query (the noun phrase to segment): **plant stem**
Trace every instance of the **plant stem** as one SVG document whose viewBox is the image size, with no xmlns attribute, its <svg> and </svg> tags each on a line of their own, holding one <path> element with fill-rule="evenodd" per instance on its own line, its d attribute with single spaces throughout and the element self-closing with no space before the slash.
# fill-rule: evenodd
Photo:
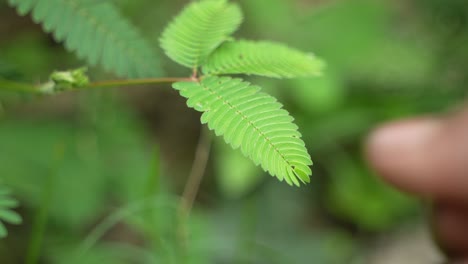
<svg viewBox="0 0 468 264">
<path fill-rule="evenodd" d="M 181 205 L 180 211 L 185 215 L 189 215 L 196 197 L 202 180 L 205 173 L 206 167 L 208 162 L 211 146 L 211 138 L 208 130 L 202 125 L 200 138 L 197 146 L 193 164 L 188 178 L 185 186 L 181 201 Z"/>
<path fill-rule="evenodd" d="M 0 119 L 1 119 L 5 116 L 6 112 L 2 102 L 0 99 Z"/>
<path fill-rule="evenodd" d="M 166 202 L 163 200 L 158 200 L 156 205 L 156 202 L 150 203 L 145 199 L 140 201 L 130 204 L 121 209 L 120 209 L 113 213 L 108 216 L 97 225 L 87 236 L 81 243 L 77 248 L 74 257 L 70 263 L 82 263 L 83 258 L 87 254 L 89 250 L 93 248 L 100 240 L 109 230 L 120 222 L 129 217 L 134 216 L 139 214 L 143 214 L 149 210 L 156 210 L 161 207 L 168 207 L 172 208 L 176 206 Z"/>
<path fill-rule="evenodd" d="M 154 84 L 171 83 L 183 81 L 190 82 L 197 81 L 197 79 L 192 77 L 188 78 L 180 77 L 169 77 L 165 78 L 156 78 L 136 79 L 112 80 L 92 82 L 87 85 L 83 87 L 73 88 L 69 91 L 78 90 L 82 90 L 92 88 L 108 88 L 125 86 L 146 85 Z M 40 89 L 41 85 L 33 85 L 25 83 L 17 82 L 6 80 L 0 78 L 0 90 L 5 90 L 38 94 L 49 93 Z"/>
<path fill-rule="evenodd" d="M 0 77 L 0 90 L 7 90 L 21 92 L 33 93 L 38 94 L 42 92 L 36 86 L 23 83 L 15 82 L 7 80 L 1 79 Z"/>
<path fill-rule="evenodd" d="M 42 198 L 40 206 L 34 218 L 32 228 L 31 235 L 26 256 L 26 264 L 35 264 L 39 262 L 40 253 L 43 240 L 48 220 L 51 201 L 53 193 L 55 177 L 57 176 L 59 168 L 59 163 L 63 160 L 64 154 L 64 147 L 62 143 L 58 143 L 54 155 L 54 161 L 51 168 L 51 172 L 48 176 L 46 180 L 45 185 L 43 189 Z"/>
<path fill-rule="evenodd" d="M 190 78 L 175 77 L 173 78 L 169 77 L 167 78 L 155 78 L 139 79 L 117 80 L 102 81 L 90 83 L 90 84 L 85 87 L 90 88 L 96 88 L 117 87 L 121 86 L 144 85 L 153 84 L 170 83 L 182 81 L 194 81 L 194 79 Z"/>
<path fill-rule="evenodd" d="M 190 213 L 199 190 L 200 185 L 204 176 L 209 157 L 212 141 L 208 129 L 203 126 L 201 128 L 200 138 L 196 150 L 194 159 L 191 170 L 186 183 L 180 202 L 178 210 L 178 222 L 177 236 L 181 251 L 180 256 L 185 262 L 188 240 L 187 224 Z"/>
<path fill-rule="evenodd" d="M 144 195 L 143 199 L 144 198 L 147 203 L 147 208 L 151 208 L 145 212 L 144 218 L 151 226 L 156 227 L 149 230 L 150 243 L 152 248 L 156 249 L 158 248 L 161 237 L 159 233 L 159 229 L 157 227 L 159 223 L 160 219 L 158 210 L 152 209 L 151 205 L 157 197 L 157 196 L 161 194 L 160 187 L 161 176 L 160 173 L 160 152 L 158 144 L 154 144 L 154 153 L 152 159 L 152 168 L 148 177 L 146 185 L 143 191 Z"/>
</svg>

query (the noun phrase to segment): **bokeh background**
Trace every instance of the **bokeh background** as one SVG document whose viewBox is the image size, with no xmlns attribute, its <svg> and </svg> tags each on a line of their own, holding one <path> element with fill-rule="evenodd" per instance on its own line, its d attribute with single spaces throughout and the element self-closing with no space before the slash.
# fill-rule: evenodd
<svg viewBox="0 0 468 264">
<path fill-rule="evenodd" d="M 372 128 L 385 121 L 417 115 L 449 111 L 464 101 L 468 84 L 468 4 L 461 0 L 239 0 L 246 17 L 237 37 L 275 40 L 312 52 L 327 61 L 327 70 L 321 78 L 290 80 L 274 80 L 248 77 L 279 99 L 296 119 L 314 161 L 312 183 L 306 187 L 292 188 L 267 175 L 218 139 L 214 139 L 205 176 L 189 219 L 181 222 L 178 216 L 179 199 L 191 169 L 200 135 L 199 116 L 167 85 L 72 92 L 50 97 L 41 97 L 0 91 L 0 182 L 11 189 L 22 205 L 18 210 L 25 220 L 21 226 L 8 226 L 10 236 L 0 241 L 0 263 L 23 263 L 37 254 L 40 263 L 104 264 L 133 263 L 324 263 L 381 263 L 400 264 L 435 263 L 442 258 L 432 243 L 426 218 L 428 211 L 423 202 L 398 192 L 380 181 L 368 167 L 364 158 L 362 144 Z M 32 83 L 44 82 L 52 70 L 79 67 L 87 64 L 67 52 L 27 16 L 21 18 L 4 0 L 0 0 L 0 77 Z M 165 25 L 189 1 L 181 0 L 105 0 L 114 2 L 154 45 L 164 70 L 160 76 L 186 76 L 191 74 L 164 56 L 158 45 L 158 39 Z M 98 68 L 90 68 L 89 73 L 96 80 L 116 78 Z"/>
</svg>

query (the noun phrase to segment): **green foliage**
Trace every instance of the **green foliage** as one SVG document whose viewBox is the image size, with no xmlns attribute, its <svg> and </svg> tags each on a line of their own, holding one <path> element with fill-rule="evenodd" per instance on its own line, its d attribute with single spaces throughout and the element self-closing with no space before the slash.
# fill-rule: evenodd
<svg viewBox="0 0 468 264">
<path fill-rule="evenodd" d="M 180 82 L 174 84 L 174 88 L 180 91 L 181 95 L 188 99 L 187 105 L 203 113 L 201 119 L 203 123 L 208 123 L 209 128 L 219 136 L 224 136 L 225 141 L 235 149 L 240 147 L 243 154 L 253 160 L 257 165 L 261 165 L 263 169 L 280 180 L 285 180 L 288 184 L 300 186 L 300 181 L 305 183 L 310 181 L 309 176 L 312 172 L 308 166 L 312 164 L 304 143 L 300 138 L 301 134 L 297 131 L 298 127 L 292 123 L 293 119 L 288 112 L 282 109 L 282 105 L 273 97 L 259 92 L 260 88 L 240 79 L 234 79 L 227 77 L 218 77 L 213 76 L 204 78 L 201 82 Z"/>
<path fill-rule="evenodd" d="M 5 77 L 10 77 L 15 76 L 16 72 L 15 74 L 16 69 L 13 66 L 6 62 L 0 59 L 0 76 Z"/>
<path fill-rule="evenodd" d="M 381 182 L 365 168 L 363 161 L 359 161 L 345 156 L 346 157 L 339 157 L 331 167 L 331 174 L 330 183 L 327 187 L 327 206 L 334 215 L 352 222 L 362 229 L 372 231 L 381 231 L 391 228 L 410 215 L 415 213 L 415 201 Z"/>
<path fill-rule="evenodd" d="M 148 77 L 155 76 L 159 71 L 156 56 L 150 45 L 142 37 L 138 32 L 118 11 L 110 1 L 103 1 L 97 2 L 86 0 L 9 0 L 9 4 L 16 7 L 19 14 L 24 15 L 31 11 L 34 22 L 42 23 L 45 32 L 52 32 L 57 41 L 64 41 L 65 46 L 68 50 L 76 52 L 79 58 L 86 59 L 91 66 L 99 63 L 107 70 L 126 77 Z"/>
<path fill-rule="evenodd" d="M 148 177 L 155 175 L 151 170 L 152 162 L 142 128 L 137 118 L 126 110 L 125 105 L 107 97 L 105 101 L 99 101 L 99 107 L 88 114 L 102 121 L 96 124 L 84 117 L 77 125 L 71 120 L 50 122 L 46 121 L 36 122 L 27 119 L 1 120 L 0 125 L 0 160 L 9 160 L 0 165 L 0 174 L 5 183 L 13 188 L 18 196 L 30 205 L 39 207 L 45 183 L 51 175 L 51 166 L 57 167 L 58 173 L 52 177 L 54 187 L 50 209 L 50 218 L 54 221 L 60 222 L 62 226 L 73 227 L 78 230 L 91 221 L 110 197 L 119 197 L 120 203 L 142 198 L 141 191 L 148 189 Z M 57 145 L 62 145 L 65 150 L 62 160 L 55 166 L 51 160 L 55 154 Z M 94 109 L 94 103 L 89 96 L 81 99 L 86 103 L 88 108 Z"/>
<path fill-rule="evenodd" d="M 319 78 L 301 78 L 292 80 L 288 82 L 293 92 L 289 94 L 296 104 L 302 110 L 311 114 L 310 115 L 330 112 L 338 108 L 344 102 L 345 93 L 342 80 L 329 68 L 327 68 L 327 74 Z"/>
<path fill-rule="evenodd" d="M 239 152 L 233 150 L 221 140 L 217 140 L 215 146 L 216 160 L 215 164 L 216 174 L 216 181 L 222 194 L 226 197 L 231 198 L 240 198 L 253 190 L 256 185 L 257 187 L 263 179 L 263 173 L 260 168 L 256 166 L 247 158 Z"/>
<path fill-rule="evenodd" d="M 45 207 L 41 197 L 49 180 L 53 190 L 40 256 L 41 262 L 74 264 L 91 263 L 273 263 L 363 263 L 370 258 L 367 245 L 403 227 L 407 236 L 413 236 L 405 227 L 408 221 L 418 229 L 420 218 L 425 216 L 414 203 L 376 179 L 361 159 L 363 139 L 373 127 L 387 120 L 441 111 L 465 99 L 467 83 L 468 24 L 461 23 L 468 15 L 465 1 L 415 0 L 396 6 L 388 1 L 360 0 L 334 1 L 238 0 L 247 18 L 242 28 L 242 38 L 272 39 L 306 51 L 312 51 L 328 62 L 325 77 L 281 80 L 252 76 L 248 80 L 285 103 L 299 128 L 304 140 L 314 154 L 314 185 L 297 190 L 275 180 L 264 179 L 264 172 L 239 151 L 235 151 L 219 137 L 211 156 L 195 208 L 186 224 L 180 222 L 177 215 L 180 189 L 190 165 L 197 125 L 180 106 L 172 95 L 140 89 L 121 91 L 137 110 L 135 114 L 128 114 L 124 104 L 109 104 L 118 94 L 109 89 L 97 91 L 87 88 L 55 98 L 27 94 L 33 84 L 43 83 L 54 69 L 72 69 L 81 63 L 39 31 L 26 19 L 18 18 L 4 0 L 0 5 L 0 100 L 0 180 L 15 191 L 11 196 L 22 202 L 21 215 L 31 216 Z M 119 11 L 140 27 L 146 38 L 157 41 L 168 19 L 185 3 L 202 4 L 200 0 L 161 1 L 141 0 L 68 0 L 75 3 L 86 3 L 88 9 L 105 3 L 119 6 Z M 24 249 L 32 239 L 28 226 L 13 228 L 6 223 L 10 236 L 0 241 L 0 263 L 24 263 Z M 158 158 L 153 145 L 155 138 L 161 141 L 161 178 L 157 180 Z M 234 40 L 226 34 L 225 40 L 207 56 L 206 62 Z M 171 76 L 189 76 L 188 70 L 174 68 L 167 64 Z M 58 144 L 64 147 L 64 158 L 57 162 L 53 150 Z M 89 67 L 92 78 L 110 78 L 106 74 Z M 188 241 L 180 241 L 179 230 L 188 230 Z M 146 205 L 137 211 L 127 210 L 135 204 Z M 148 125 L 138 124 L 140 116 L 147 118 Z M 193 82 L 201 81 L 204 76 L 194 76 Z M 197 73 L 205 75 L 206 64 Z M 15 80 L 27 81 L 28 85 L 17 84 Z M 24 91 L 16 94 L 2 89 Z M 49 0 L 50 5 L 65 1 Z M 181 157 L 175 150 L 189 154 Z M 67 15 L 60 15 L 67 25 Z M 123 210 L 128 213 L 116 218 Z M 154 85 L 156 91 L 163 86 Z M 95 230 L 102 230 L 96 237 Z M 162 194 L 149 197 L 155 192 Z"/>
<path fill-rule="evenodd" d="M 174 20 L 166 29 L 161 38 L 161 46 L 169 57 L 180 64 L 190 68 L 196 68 L 202 65 L 210 54 L 236 30 L 242 21 L 242 15 L 239 7 L 224 0 L 206 0 L 204 1 L 196 2 L 190 5 L 178 16 Z"/>
<path fill-rule="evenodd" d="M 0 238 L 3 238 L 7 236 L 8 232 L 4 224 L 4 223 L 13 224 L 21 224 L 22 220 L 21 216 L 12 209 L 18 206 L 18 201 L 10 196 L 10 190 L 0 185 Z"/>
<path fill-rule="evenodd" d="M 242 15 L 238 7 L 225 1 L 204 0 L 190 5 L 169 25 L 162 35 L 161 44 L 167 55 L 176 62 L 194 69 L 193 82 L 179 82 L 172 86 L 188 99 L 187 105 L 202 113 L 202 123 L 208 123 L 209 128 L 219 136 L 224 136 L 225 141 L 235 149 L 240 147 L 243 154 L 281 181 L 285 180 L 290 185 L 299 185 L 310 181 L 311 169 L 312 162 L 297 127 L 293 122 L 294 120 L 276 99 L 264 93 L 259 93 L 260 88 L 240 79 L 222 78 L 209 75 L 232 74 L 255 74 L 278 78 L 319 75 L 324 63 L 312 56 L 282 45 L 268 42 L 232 41 L 222 44 L 238 27 L 242 19 Z M 198 77 L 197 73 L 200 66 L 209 77 Z"/>
<path fill-rule="evenodd" d="M 56 67 L 55 63 L 64 63 L 70 58 L 62 56 L 68 53 L 63 50 L 58 51 L 50 48 L 47 36 L 39 32 L 30 32 L 20 32 L 14 41 L 4 43 L 1 47 L 0 61 L 2 60 L 14 71 L 1 76 L 13 80 L 34 80 L 33 76 L 46 76 Z M 59 62 L 56 58 L 61 58 Z"/>
<path fill-rule="evenodd" d="M 290 78 L 308 76 L 320 75 L 323 67 L 323 62 L 311 54 L 307 54 L 280 44 L 268 42 L 257 42 L 240 40 L 242 41 L 234 41 L 226 42 L 211 55 L 203 68 L 204 74 L 248 74 L 259 75 L 278 78 Z"/>
<path fill-rule="evenodd" d="M 254 74 L 280 78 L 285 78 L 315 76 L 321 73 L 324 63 L 313 56 L 277 43 L 245 41 L 231 41 L 222 45 L 239 26 L 242 21 L 242 14 L 238 6 L 225 0 L 203 0 L 189 5 L 165 29 L 160 40 L 162 47 L 168 56 L 178 63 L 191 68 L 193 72 L 191 81 L 193 85 L 200 88 L 196 99 L 190 98 L 188 105 L 206 113 L 202 116 L 202 123 L 205 123 L 219 135 L 224 135 L 227 143 L 232 145 L 235 149 L 240 146 L 243 153 L 266 171 L 291 185 L 309 182 L 311 160 L 292 117 L 282 107 L 273 97 L 258 93 L 259 88 L 239 79 L 230 79 L 206 78 L 198 75 L 200 66 L 208 76 L 227 74 Z M 122 75 L 139 76 L 145 75 L 131 69 L 132 63 L 125 60 L 125 56 L 142 61 L 153 61 L 142 41 L 129 25 L 121 19 L 110 3 L 92 4 L 86 0 L 57 0 L 50 2 L 43 0 L 10 0 L 10 4 L 15 5 L 20 15 L 32 11 L 33 19 L 37 22 L 43 22 L 46 31 L 52 31 L 58 40 L 65 39 L 65 46 L 72 50 L 76 49 L 79 55 L 88 56 L 91 64 L 101 56 L 105 67 L 115 66 L 116 72 Z M 74 71 L 54 72 L 51 76 L 50 81 L 38 87 L 15 86 L 15 90 L 49 93 L 91 86 L 83 68 Z M 230 128 L 231 122 L 236 126 L 248 124 L 248 129 L 234 137 L 224 128 Z M 201 98 L 212 100 L 208 104 L 209 109 L 205 109 L 190 102 Z M 11 82 L 1 81 L 0 87 L 9 87 Z M 183 89 L 189 85 L 174 84 L 175 89 Z M 117 29 L 126 33 L 116 38 Z M 155 68 L 137 63 L 146 70 Z M 62 20 L 65 15 L 69 18 L 65 24 Z M 244 102 L 251 95 L 254 100 Z M 223 98 L 213 98 L 218 93 Z M 263 144 L 256 144 L 259 137 Z M 187 98 L 194 95 L 183 93 Z M 133 83 L 146 83 L 142 80 Z M 207 103 L 198 100 L 197 104 Z M 220 84 L 229 86 L 228 90 Z M 260 115 L 272 114 L 266 117 Z"/>
</svg>

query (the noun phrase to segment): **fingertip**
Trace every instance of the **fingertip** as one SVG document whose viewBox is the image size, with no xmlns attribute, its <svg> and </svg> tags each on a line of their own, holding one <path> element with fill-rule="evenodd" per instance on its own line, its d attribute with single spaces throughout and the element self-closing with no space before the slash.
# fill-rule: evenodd
<svg viewBox="0 0 468 264">
<path fill-rule="evenodd" d="M 428 163 L 432 159 L 430 153 L 431 141 L 440 129 L 440 122 L 435 119 L 420 119 L 418 120 L 410 120 L 387 124 L 377 129 L 370 134 L 366 143 L 366 154 L 371 166 L 383 179 L 401 189 L 422 196 L 430 196 L 431 183 L 427 179 L 430 173 Z"/>
</svg>

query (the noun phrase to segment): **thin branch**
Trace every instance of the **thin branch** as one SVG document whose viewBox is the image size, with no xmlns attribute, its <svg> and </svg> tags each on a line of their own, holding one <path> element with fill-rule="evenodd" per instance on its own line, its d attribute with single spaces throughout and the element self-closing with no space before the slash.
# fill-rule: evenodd
<svg viewBox="0 0 468 264">
<path fill-rule="evenodd" d="M 6 112 L 5 108 L 1 100 L 0 101 L 0 119 L 5 116 Z"/>
<path fill-rule="evenodd" d="M 79 246 L 77 246 L 72 263 L 82 263 L 82 259 L 102 238 L 107 232 L 118 224 L 128 218 L 137 215 L 143 215 L 149 211 L 154 210 L 156 211 L 162 208 L 176 208 L 177 204 L 170 202 L 173 200 L 167 200 L 162 196 L 156 200 L 153 198 L 147 198 L 135 201 L 123 207 L 112 213 L 95 226 L 81 242 Z"/>
<path fill-rule="evenodd" d="M 191 79 L 195 80 L 198 79 L 198 68 L 196 67 L 194 68 L 193 69 Z"/>
<path fill-rule="evenodd" d="M 185 186 L 181 201 L 180 207 L 180 211 L 185 215 L 189 215 L 192 208 L 195 200 L 202 180 L 205 173 L 206 168 L 208 161 L 211 148 L 211 138 L 208 130 L 202 125 L 201 131 L 200 138 L 197 146 L 195 155 L 191 170 Z"/>
<path fill-rule="evenodd" d="M 211 148 L 211 138 L 208 129 L 202 126 L 200 136 L 191 170 L 186 183 L 181 199 L 178 210 L 178 215 L 179 225 L 177 235 L 181 249 L 181 253 L 180 257 L 183 259 L 187 250 L 188 234 L 186 226 L 187 224 L 187 220 L 189 216 L 200 187 L 206 168 L 208 161 Z"/>
<path fill-rule="evenodd" d="M 82 90 L 86 89 L 95 88 L 108 88 L 126 86 L 145 85 L 167 83 L 172 83 L 181 81 L 185 81 L 192 82 L 197 80 L 192 78 L 176 77 L 170 77 L 166 78 L 155 78 L 139 79 L 117 80 L 113 80 L 92 82 L 87 85 L 82 87 L 72 88 L 66 91 Z M 6 80 L 0 78 L 0 90 L 8 90 L 13 91 L 30 93 L 37 94 L 48 94 L 52 93 L 48 90 L 47 91 L 43 89 L 44 84 L 31 85 L 31 84 L 17 82 Z"/>
<path fill-rule="evenodd" d="M 3 79 L 0 78 L 0 90 L 7 90 L 21 92 L 33 93 L 38 94 L 42 93 L 38 86 L 28 84 L 24 83 L 15 82 Z"/>
<path fill-rule="evenodd" d="M 55 183 L 56 177 L 58 177 L 60 173 L 59 167 L 60 168 L 64 158 L 65 152 L 65 147 L 62 142 L 58 142 L 54 150 L 51 167 L 50 168 L 50 173 L 47 178 L 42 189 L 42 199 L 40 202 L 40 206 L 37 210 L 33 220 L 31 235 L 26 253 L 26 259 L 25 263 L 30 264 L 36 264 L 40 262 L 40 255 L 49 219 L 50 209 L 52 203 L 52 199 L 55 187 Z"/>
<path fill-rule="evenodd" d="M 88 85 L 87 84 L 87 88 L 98 88 L 115 87 L 123 86 L 146 85 L 151 84 L 172 83 L 182 81 L 195 81 L 191 78 L 186 78 L 176 77 L 172 78 L 171 77 L 167 78 L 155 78 L 139 79 L 119 80 L 115 80 L 103 81 L 93 82 Z"/>
</svg>

